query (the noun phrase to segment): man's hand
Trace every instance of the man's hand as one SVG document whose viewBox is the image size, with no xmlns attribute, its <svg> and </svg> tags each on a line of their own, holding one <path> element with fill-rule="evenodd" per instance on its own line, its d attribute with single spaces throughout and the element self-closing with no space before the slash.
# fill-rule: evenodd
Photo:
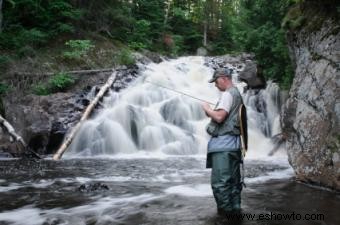
<svg viewBox="0 0 340 225">
<path fill-rule="evenodd" d="M 206 115 L 210 117 L 208 113 L 208 111 L 212 110 L 211 109 L 210 105 L 208 103 L 204 102 L 203 104 L 202 102 L 202 107 L 205 112 Z"/>
<path fill-rule="evenodd" d="M 206 115 L 215 121 L 215 122 L 220 123 L 224 121 L 228 115 L 228 114 L 229 113 L 222 109 L 215 110 L 211 109 L 210 105 L 207 103 L 203 103 L 202 106 L 203 110 L 204 110 Z"/>
</svg>

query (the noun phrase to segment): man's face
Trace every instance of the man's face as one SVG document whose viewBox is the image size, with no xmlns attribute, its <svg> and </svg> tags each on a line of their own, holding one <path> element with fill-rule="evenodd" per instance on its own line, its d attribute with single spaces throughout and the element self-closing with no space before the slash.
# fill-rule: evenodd
<svg viewBox="0 0 340 225">
<path fill-rule="evenodd" d="M 227 87 L 228 78 L 224 77 L 218 77 L 215 81 L 215 86 L 221 91 L 225 91 Z"/>
</svg>

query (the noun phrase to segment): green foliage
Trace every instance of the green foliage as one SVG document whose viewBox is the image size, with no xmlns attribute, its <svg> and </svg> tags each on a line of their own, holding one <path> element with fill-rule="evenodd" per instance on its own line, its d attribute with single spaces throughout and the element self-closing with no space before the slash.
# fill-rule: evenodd
<svg viewBox="0 0 340 225">
<path fill-rule="evenodd" d="M 87 55 L 90 50 L 95 47 L 91 42 L 90 40 L 70 40 L 66 42 L 65 45 L 69 47 L 70 51 L 65 51 L 63 54 L 64 57 L 68 59 L 73 59 L 78 60 Z"/>
<path fill-rule="evenodd" d="M 173 45 L 171 49 L 171 55 L 176 56 L 180 55 L 182 52 L 184 48 L 184 37 L 180 35 L 173 35 L 174 44 Z"/>
<path fill-rule="evenodd" d="M 34 94 L 39 95 L 47 95 L 51 94 L 51 91 L 47 85 L 43 83 L 40 83 L 33 85 L 32 90 Z"/>
<path fill-rule="evenodd" d="M 78 28 L 88 31 L 97 31 L 106 36 L 113 39 L 118 40 L 126 44 L 130 42 L 129 40 L 132 34 L 133 26 L 137 20 L 135 15 L 132 14 L 133 6 L 131 1 L 104 0 L 103 0 L 97 0 L 95 3 L 91 1 L 83 1 L 81 8 L 83 12 L 83 18 L 80 22 Z"/>
<path fill-rule="evenodd" d="M 70 32 L 74 32 L 74 27 L 73 22 L 80 19 L 82 14 L 80 9 L 76 9 L 66 0 L 45 1 L 37 0 L 8 0 L 3 2 L 3 16 L 4 20 L 3 27 L 3 31 L 0 35 L 0 46 L 6 49 L 17 49 L 27 45 L 37 46 L 46 44 L 50 39 L 61 33 Z"/>
<path fill-rule="evenodd" d="M 64 91 L 75 83 L 75 79 L 70 75 L 66 73 L 62 73 L 62 72 L 56 74 L 50 78 L 48 83 L 50 88 L 53 92 L 60 91 Z"/>
<path fill-rule="evenodd" d="M 306 18 L 302 15 L 301 7 L 299 5 L 295 5 L 295 6 L 291 8 L 283 19 L 282 23 L 282 27 L 285 29 L 290 29 L 295 30 L 299 28 L 306 22 Z"/>
<path fill-rule="evenodd" d="M 17 54 L 19 57 L 23 57 L 28 56 L 32 57 L 36 55 L 36 51 L 30 46 L 26 45 L 27 46 L 24 46 L 17 50 Z"/>
<path fill-rule="evenodd" d="M 314 30 L 322 21 L 307 21 L 306 17 L 301 15 L 298 8 L 282 20 L 288 9 L 293 3 L 304 4 L 310 1 L 302 0 L 251 0 L 205 1 L 174 0 L 170 1 L 158 0 L 144 0 L 122 1 L 113 0 L 77 1 L 57 0 L 53 1 L 31 0 L 5 0 L 3 7 L 4 16 L 3 31 L 0 35 L 0 49 L 14 51 L 19 57 L 34 56 L 38 50 L 33 51 L 49 44 L 58 44 L 60 40 L 71 39 L 82 39 L 86 35 L 90 34 L 92 39 L 101 35 L 121 43 L 133 50 L 141 50 L 145 49 L 175 56 L 195 53 L 198 47 L 202 47 L 203 33 L 207 32 L 209 54 L 222 54 L 245 51 L 255 53 L 259 64 L 263 69 L 265 77 L 280 82 L 283 87 L 288 87 L 293 75 L 284 36 L 281 26 L 291 29 L 298 29 L 308 22 Z M 68 49 L 63 53 L 65 59 L 80 60 L 87 56 L 94 46 L 89 40 L 71 40 L 65 43 Z M 135 62 L 129 49 L 124 49 L 114 59 L 120 64 L 130 65 Z M 0 69 L 8 64 L 5 59 L 0 57 Z M 51 85 L 47 85 L 45 89 L 41 87 L 37 88 L 42 92 Z M 332 3 L 336 0 L 325 0 Z M 339 6 L 334 8 L 339 11 Z M 51 43 L 55 38 L 56 42 Z"/>
<path fill-rule="evenodd" d="M 0 71 L 3 71 L 7 69 L 8 65 L 11 60 L 10 57 L 9 57 L 5 55 L 0 55 Z"/>
<path fill-rule="evenodd" d="M 165 6 L 165 0 L 135 0 L 131 6 L 131 13 L 136 21 L 132 25 L 131 34 L 129 31 L 129 36 L 132 36 L 132 39 L 128 38 L 129 42 L 135 42 L 144 44 L 148 49 L 156 51 L 160 50 L 158 47 L 160 42 L 161 42 L 165 26 L 164 24 Z M 139 30 L 141 36 L 133 37 L 134 36 L 139 34 L 134 33 L 137 31 Z"/>
<path fill-rule="evenodd" d="M 251 52 L 255 53 L 259 66 L 263 69 L 263 73 L 266 79 L 271 79 L 279 82 L 281 87 L 288 88 L 292 82 L 293 76 L 293 71 L 290 62 L 287 45 L 285 41 L 284 33 L 281 28 L 281 22 L 290 4 L 289 0 L 284 1 L 278 0 L 274 0 L 269 2 L 265 0 L 245 0 L 241 2 L 240 17 L 233 21 L 234 31 L 239 27 L 239 31 L 232 32 L 232 38 L 236 46 L 238 46 L 238 50 Z"/>
<path fill-rule="evenodd" d="M 196 49 L 202 45 L 202 34 L 199 29 L 200 25 L 197 20 L 199 15 L 200 17 L 200 12 L 193 11 L 189 8 L 184 4 L 174 3 L 174 6 L 169 13 L 169 19 L 167 28 L 172 35 L 173 40 L 174 44 L 170 49 L 164 49 L 170 54 L 174 56 L 185 54 L 190 54 L 196 52 Z M 200 8 L 195 8 L 196 10 L 200 10 Z"/>
<path fill-rule="evenodd" d="M 144 44 L 140 42 L 135 42 L 133 41 L 129 43 L 128 46 L 132 49 L 139 50 L 143 49 L 147 49 L 147 45 Z"/>
<path fill-rule="evenodd" d="M 150 32 L 150 28 L 151 24 L 149 21 L 142 19 L 143 20 L 138 20 L 134 25 L 133 31 L 129 39 L 129 46 L 134 49 L 138 50 L 141 49 L 150 48 L 151 44 L 150 37 L 149 39 Z"/>
<path fill-rule="evenodd" d="M 39 83 L 32 86 L 32 90 L 34 94 L 39 95 L 48 95 L 52 93 L 65 91 L 66 89 L 70 87 L 75 83 L 75 78 L 70 75 L 66 73 L 61 72 L 54 75 L 49 79 L 47 83 L 45 83 L 39 82 Z"/>
<path fill-rule="evenodd" d="M 120 65 L 131 65 L 135 63 L 135 60 L 130 50 L 126 49 L 122 49 L 124 50 L 121 50 L 119 54 L 116 57 L 116 62 Z"/>
<path fill-rule="evenodd" d="M 4 48 L 5 49 L 19 49 L 27 45 L 35 46 L 39 46 L 44 44 L 47 42 L 48 38 L 48 34 L 36 28 L 28 29 L 22 28 L 24 27 L 20 27 L 7 33 L 0 33 L 0 47 Z"/>
<path fill-rule="evenodd" d="M 10 86 L 4 83 L 0 82 L 0 96 L 5 94 L 10 90 Z"/>
</svg>

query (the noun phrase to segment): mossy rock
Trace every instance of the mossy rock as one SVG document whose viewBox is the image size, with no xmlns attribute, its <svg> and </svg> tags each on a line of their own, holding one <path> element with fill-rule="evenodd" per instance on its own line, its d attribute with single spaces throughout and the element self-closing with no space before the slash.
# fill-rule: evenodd
<svg viewBox="0 0 340 225">
<path fill-rule="evenodd" d="M 331 138 L 329 142 L 328 147 L 332 153 L 335 153 L 340 151 L 340 135 L 335 135 L 332 137 Z"/>
<path fill-rule="evenodd" d="M 295 30 L 301 27 L 306 21 L 306 19 L 302 12 L 300 4 L 296 4 L 290 9 L 284 18 L 282 24 L 281 23 L 282 28 L 291 30 Z"/>
<path fill-rule="evenodd" d="M 284 18 L 282 24 L 282 28 L 289 30 L 293 30 L 294 31 L 302 29 L 309 33 L 315 32 L 321 29 L 323 24 L 327 20 L 331 20 L 335 22 L 339 20 L 339 14 L 338 12 L 340 3 L 336 1 L 331 0 L 321 1 L 308 1 L 300 1 L 296 4 L 292 6 Z"/>
</svg>

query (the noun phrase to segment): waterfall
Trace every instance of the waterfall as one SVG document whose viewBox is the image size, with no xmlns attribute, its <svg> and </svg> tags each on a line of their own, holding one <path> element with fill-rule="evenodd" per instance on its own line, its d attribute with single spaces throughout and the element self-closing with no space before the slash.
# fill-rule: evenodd
<svg viewBox="0 0 340 225">
<path fill-rule="evenodd" d="M 201 107 L 201 102 L 187 96 L 189 95 L 215 103 L 220 95 L 214 84 L 207 83 L 213 73 L 213 69 L 207 66 L 203 57 L 192 56 L 166 61 L 159 64 L 149 64 L 139 78 L 119 93 L 113 92 L 103 100 L 104 106 L 94 118 L 85 122 L 71 145 L 67 155 L 86 156 L 125 154 L 172 155 L 205 155 L 207 143 L 209 137 L 205 131 L 205 127 L 209 120 L 205 115 Z M 273 146 L 270 141 L 270 136 L 278 131 L 278 108 L 280 103 L 277 101 L 278 91 L 277 85 L 271 82 L 264 91 L 249 90 L 243 96 L 248 112 L 249 154 L 250 158 L 266 157 Z M 237 82 L 238 71 L 244 66 L 240 62 L 239 65 L 226 65 L 234 69 L 233 81 L 243 94 L 244 83 Z M 186 93 L 181 95 L 179 92 Z"/>
<path fill-rule="evenodd" d="M 244 97 L 245 104 L 249 107 L 247 109 L 251 111 L 248 116 L 249 121 L 250 125 L 253 129 L 259 128 L 259 132 L 263 133 L 267 137 L 271 137 L 281 132 L 280 128 L 279 117 L 280 106 L 281 106 L 280 92 L 279 88 L 277 84 L 270 81 L 267 84 L 266 89 L 262 90 L 248 90 Z"/>
</svg>

